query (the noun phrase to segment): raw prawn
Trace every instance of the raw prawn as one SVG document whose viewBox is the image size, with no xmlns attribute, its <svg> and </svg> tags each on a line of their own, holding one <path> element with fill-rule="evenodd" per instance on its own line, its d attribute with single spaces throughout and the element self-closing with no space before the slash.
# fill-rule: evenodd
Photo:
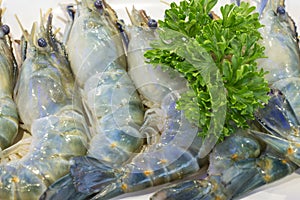
<svg viewBox="0 0 300 200">
<path fill-rule="evenodd" d="M 183 199 L 179 197 L 186 197 L 189 199 L 229 199 L 241 196 L 254 189 L 270 182 L 275 181 L 295 171 L 300 165 L 298 152 L 299 150 L 299 99 L 299 93 L 297 88 L 299 87 L 299 77 L 300 57 L 297 35 L 294 23 L 285 10 L 284 1 L 280 0 L 263 0 L 259 1 L 249 1 L 256 6 L 258 11 L 261 16 L 261 22 L 265 25 L 261 30 L 263 42 L 266 47 L 265 51 L 267 58 L 260 59 L 258 62 L 259 67 L 269 70 L 269 72 L 266 78 L 269 82 L 272 89 L 270 93 L 271 97 L 268 104 L 254 113 L 257 120 L 270 134 L 263 133 L 256 130 L 251 130 L 250 133 L 256 138 L 264 141 L 267 145 L 267 151 L 259 154 L 259 157 L 248 159 L 236 160 L 236 154 L 231 154 L 230 165 L 226 159 L 218 161 L 223 167 L 220 171 L 211 170 L 208 178 L 204 180 L 199 180 L 189 181 L 182 183 L 163 189 L 155 194 L 151 199 Z M 210 158 L 210 169 L 217 169 L 214 152 Z M 220 144 L 224 148 L 227 142 Z M 222 157 L 226 153 L 216 157 Z M 245 180 L 250 182 L 240 182 Z M 241 1 L 235 1 L 239 4 Z"/>
<path fill-rule="evenodd" d="M 47 20 L 47 24 L 45 25 L 43 16 L 38 32 L 35 23 L 30 34 L 23 30 L 27 45 L 26 53 L 17 82 L 15 97 L 20 115 L 20 120 L 24 123 L 24 127 L 33 135 L 29 139 L 23 139 L 5 151 L 5 156 L 0 165 L 0 199 L 37 199 L 50 184 L 68 172 L 70 164 L 69 159 L 74 156 L 84 155 L 86 152 L 86 136 L 87 132 L 85 120 L 82 114 L 81 104 L 78 103 L 74 85 L 74 79 L 67 59 L 65 53 L 63 45 L 56 40 L 51 30 L 52 13 L 46 15 Z M 26 148 L 26 153 L 22 151 Z"/>
<path fill-rule="evenodd" d="M 266 58 L 259 59 L 257 60 L 258 66 L 268 72 L 265 77 L 272 88 L 276 88 L 283 92 L 295 111 L 298 118 L 300 116 L 299 95 L 298 89 L 300 84 L 300 53 L 298 41 L 298 36 L 295 24 L 293 20 L 289 15 L 285 8 L 285 0 L 245 0 L 245 1 L 256 7 L 257 11 L 260 15 L 260 21 L 265 26 L 260 29 L 262 37 L 261 43 L 265 46 L 265 52 Z M 239 0 L 235 1 L 231 1 L 239 4 L 244 1 Z"/>
<path fill-rule="evenodd" d="M 144 142 L 144 137 L 139 131 L 144 119 L 144 110 L 143 105 L 136 91 L 136 88 L 126 72 L 127 65 L 120 31 L 118 28 L 117 19 L 115 13 L 105 2 L 99 1 L 82 1 L 78 6 L 67 43 L 67 47 L 72 69 L 75 74 L 76 80 L 79 86 L 84 106 L 87 114 L 91 132 L 91 136 L 88 147 L 87 158 L 97 160 L 104 163 L 108 168 L 117 169 L 138 151 L 140 150 Z M 79 198 L 74 191 L 71 175 L 67 175 L 52 185 L 40 199 L 58 199 Z M 84 160 L 86 157 L 73 159 L 75 163 L 80 159 Z M 87 184 L 93 184 L 92 180 Z"/>
<path fill-rule="evenodd" d="M 10 30 L 8 25 L 4 25 L 1 20 L 3 12 L 3 8 L 0 8 L 0 69 L 1 78 L 0 83 L 0 147 L 2 150 L 10 146 L 14 141 L 18 133 L 19 119 L 17 111 L 17 107 L 13 99 L 13 89 L 15 84 L 17 72 L 17 65 L 15 61 L 14 56 L 12 52 L 12 48 L 10 38 L 8 34 Z"/>
<path fill-rule="evenodd" d="M 72 69 L 75 74 L 76 80 L 80 87 L 84 105 L 89 118 L 91 134 L 87 155 L 109 163 L 114 167 L 118 167 L 132 156 L 132 154 L 139 150 L 145 140 L 140 133 L 139 129 L 143 121 L 144 113 L 144 109 L 135 87 L 128 75 L 126 71 L 127 65 L 120 32 L 117 28 L 117 18 L 115 13 L 105 2 L 99 1 L 90 1 L 86 0 L 79 4 L 78 7 L 67 44 L 68 54 L 69 55 Z"/>
<path fill-rule="evenodd" d="M 257 63 L 260 67 L 268 70 L 269 72 L 266 78 L 269 81 L 270 87 L 280 91 L 284 97 L 284 103 L 287 101 L 290 107 L 286 108 L 288 112 L 284 114 L 295 123 L 299 121 L 300 111 L 299 99 L 300 95 L 298 88 L 300 87 L 300 53 L 295 23 L 285 10 L 284 0 L 262 0 L 258 3 L 257 1 L 250 2 L 256 4 L 260 15 L 260 21 L 265 25 L 261 31 L 264 45 L 266 46 L 265 53 L 267 57 L 266 59 L 262 59 Z M 299 144 L 298 131 L 298 127 L 296 127 L 294 131 L 290 131 L 288 124 L 283 125 L 278 125 L 278 123 L 284 123 L 284 121 L 274 119 L 272 116 L 272 111 L 266 110 L 266 113 L 260 112 L 256 116 L 261 123 L 272 135 L 266 134 L 255 134 L 271 146 L 294 162 L 299 165 L 298 157 L 295 145 Z M 289 130 L 279 129 L 275 126 L 283 126 Z M 295 118 L 291 118 L 290 112 L 295 112 Z M 274 104 L 280 108 L 284 106 L 280 105 Z"/>
<path fill-rule="evenodd" d="M 255 130 L 249 130 L 247 131 L 239 131 L 235 134 L 229 137 L 223 142 L 216 146 L 210 156 L 210 163 L 208 171 L 209 176 L 202 180 L 191 180 L 169 186 L 158 191 L 151 197 L 152 200 L 177 199 L 191 199 L 195 200 L 202 199 L 233 199 L 238 198 L 259 187 L 277 180 L 286 176 L 294 172 L 299 167 L 293 163 L 294 159 L 290 159 L 275 152 L 272 149 L 261 144 L 256 136 L 262 137 L 267 134 L 258 132 Z M 281 93 L 275 90 L 270 91 L 271 98 L 265 107 L 256 112 L 262 116 L 261 122 L 266 122 L 272 120 L 272 122 L 281 122 L 271 126 L 275 130 L 284 131 L 291 136 L 296 128 L 299 132 L 299 124 L 289 104 Z M 278 143 L 276 148 L 281 151 L 285 151 L 286 145 Z"/>
<path fill-rule="evenodd" d="M 102 199 L 106 199 L 126 193 L 135 191 L 176 180 L 196 172 L 206 164 L 206 160 L 205 155 L 200 157 L 200 151 L 202 144 L 202 138 L 197 136 L 199 128 L 188 121 L 185 117 L 183 111 L 176 110 L 176 102 L 180 96 L 180 92 L 188 90 L 187 81 L 176 71 L 167 71 L 145 64 L 144 52 L 151 47 L 149 42 L 158 36 L 155 32 L 156 24 L 154 20 L 146 18 L 145 23 L 145 14 L 134 9 L 132 16 L 134 27 L 125 29 L 129 36 L 129 40 L 127 53 L 128 57 L 128 65 L 129 73 L 148 108 L 146 112 L 145 119 L 140 131 L 147 139 L 147 143 L 142 152 L 136 155 L 126 164 L 118 168 L 114 168 L 110 167 L 108 162 L 100 161 L 90 157 L 76 157 L 70 171 L 70 176 L 52 185 L 42 198 L 45 199 L 82 199 L 87 198 Z M 74 184 L 75 190 L 71 188 L 66 182 Z M 147 25 L 143 27 L 135 27 L 141 24 Z M 140 75 L 147 74 L 146 77 Z"/>
</svg>

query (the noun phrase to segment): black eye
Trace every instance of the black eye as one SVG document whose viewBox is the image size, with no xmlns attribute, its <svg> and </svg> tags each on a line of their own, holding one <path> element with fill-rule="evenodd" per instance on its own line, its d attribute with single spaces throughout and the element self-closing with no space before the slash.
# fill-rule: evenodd
<svg viewBox="0 0 300 200">
<path fill-rule="evenodd" d="M 281 92 L 283 91 L 277 90 L 277 92 L 280 96 L 284 96 L 285 95 Z"/>
<path fill-rule="evenodd" d="M 274 95 L 275 92 L 273 88 L 271 88 L 269 92 L 267 94 L 270 96 Z"/>
<path fill-rule="evenodd" d="M 278 6 L 277 9 L 277 13 L 282 15 L 286 13 L 284 12 L 286 12 L 284 7 L 282 6 Z"/>
<path fill-rule="evenodd" d="M 152 19 L 149 19 L 148 24 L 149 27 L 152 28 L 157 28 L 158 25 L 156 20 Z"/>
<path fill-rule="evenodd" d="M 123 32 L 124 30 L 122 24 L 120 22 L 116 22 L 117 27 L 120 32 Z"/>
<path fill-rule="evenodd" d="M 10 30 L 9 26 L 7 25 L 2 25 L 1 28 L 3 32 L 5 35 L 9 34 Z"/>
<path fill-rule="evenodd" d="M 94 6 L 98 9 L 100 10 L 103 9 L 103 4 L 102 0 L 97 0 L 94 2 Z"/>
<path fill-rule="evenodd" d="M 39 46 L 42 47 L 46 47 L 47 45 L 47 43 L 45 39 L 43 38 L 39 38 L 38 41 L 37 41 Z"/>
<path fill-rule="evenodd" d="M 212 12 L 208 13 L 208 15 L 212 20 L 214 18 L 212 13 L 210 13 Z"/>
<path fill-rule="evenodd" d="M 74 20 L 75 16 L 74 6 L 72 5 L 68 5 L 67 8 L 67 12 L 70 17 Z"/>
</svg>

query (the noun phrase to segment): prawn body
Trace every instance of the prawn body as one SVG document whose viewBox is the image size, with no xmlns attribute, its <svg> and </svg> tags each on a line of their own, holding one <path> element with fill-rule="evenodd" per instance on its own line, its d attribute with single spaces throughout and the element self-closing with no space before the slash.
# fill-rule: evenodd
<svg viewBox="0 0 300 200">
<path fill-rule="evenodd" d="M 265 53 L 267 58 L 258 59 L 258 66 L 269 72 L 266 76 L 271 88 L 269 102 L 264 107 L 255 111 L 255 117 L 260 127 L 252 125 L 252 130 L 247 131 L 247 134 L 238 134 L 231 136 L 217 146 L 213 151 L 210 156 L 209 176 L 203 180 L 198 180 L 188 181 L 170 186 L 159 191 L 153 195 L 151 199 L 156 200 L 169 199 L 181 199 L 186 196 L 189 199 L 233 199 L 238 198 L 261 186 L 280 179 L 292 173 L 298 168 L 300 163 L 298 153 L 299 147 L 299 101 L 298 97 L 300 57 L 297 35 L 294 23 L 285 10 L 284 1 L 278 0 L 255 0 L 249 1 L 251 5 L 255 5 L 260 15 L 260 20 L 264 26 L 261 30 L 262 38 L 262 43 L 266 46 Z M 250 144 L 257 143 L 256 148 L 248 149 L 244 152 L 244 147 Z M 236 142 L 233 148 L 231 140 L 240 140 Z M 259 141 L 263 141 L 265 145 L 261 145 Z M 241 1 L 234 1 L 239 4 Z M 243 152 L 242 154 L 235 151 Z M 242 145 L 238 144 L 242 141 Z"/>
<path fill-rule="evenodd" d="M 28 46 L 17 83 L 15 90 L 15 96 L 20 116 L 20 120 L 24 123 L 24 127 L 31 135 L 28 143 L 28 138 L 23 138 L 5 151 L 6 159 L 1 160 L 0 169 L 0 199 L 37 199 L 50 184 L 67 173 L 70 165 L 69 161 L 71 157 L 86 154 L 86 138 L 87 130 L 81 107 L 78 103 L 74 85 L 74 79 L 62 45 L 56 40 L 51 29 L 52 14 L 47 14 L 47 22 L 45 26 L 44 22 L 44 18 L 42 18 L 39 30 L 36 29 L 36 24 L 34 24 L 30 35 L 24 29 L 23 32 Z M 26 152 L 22 152 L 25 143 Z"/>
<path fill-rule="evenodd" d="M 144 109 L 135 87 L 128 75 L 126 71 L 127 65 L 121 35 L 117 27 L 117 18 L 116 14 L 105 2 L 99 1 L 82 1 L 78 6 L 67 44 L 67 49 L 71 64 L 71 68 L 75 75 L 76 81 L 79 87 L 82 100 L 88 119 L 90 125 L 91 135 L 87 154 L 99 160 L 111 163 L 111 166 L 118 167 L 132 156 L 132 154 L 138 151 L 142 145 L 144 141 L 139 129 L 143 121 Z"/>
<path fill-rule="evenodd" d="M 2 150 L 8 147 L 13 143 L 16 136 L 17 136 L 19 123 L 19 119 L 16 105 L 13 99 L 13 91 L 15 83 L 17 71 L 15 59 L 13 55 L 12 50 L 11 43 L 9 35 L 9 27 L 3 24 L 0 19 L 0 69 L 1 76 L 0 85 L 0 143 L 0 147 Z M 0 9 L 0 15 L 2 15 L 3 9 Z"/>
<path fill-rule="evenodd" d="M 61 56 L 58 56 L 56 52 L 47 52 L 43 51 L 39 52 L 38 51 L 29 49 L 27 53 L 21 69 L 19 80 L 16 89 L 16 100 L 19 110 L 20 116 L 24 124 L 25 129 L 30 130 L 30 126 L 34 120 L 61 112 L 65 106 L 69 106 L 73 104 L 74 84 L 71 80 L 74 78 L 70 70 L 69 65 L 67 60 Z M 74 101 L 74 107 L 78 106 L 78 102 Z M 27 103 L 23 103 L 25 99 L 28 99 Z M 65 66 L 67 67 L 60 67 Z"/>
<path fill-rule="evenodd" d="M 158 38 L 157 28 L 157 22 L 153 19 L 145 19 L 152 23 L 149 28 L 148 22 L 144 22 L 143 17 L 147 17 L 144 11 L 140 11 L 133 9 L 131 15 L 131 20 L 134 25 L 126 27 L 126 31 L 129 35 L 130 39 L 128 45 L 128 72 L 130 76 L 134 82 L 137 88 L 143 99 L 143 103 L 150 108 L 159 107 L 162 103 L 163 98 L 167 96 L 167 94 L 173 91 L 181 91 L 187 90 L 187 82 L 183 76 L 178 72 L 174 70 L 167 68 L 163 68 L 160 66 L 154 67 L 153 65 L 145 63 L 144 53 L 148 50 L 152 49 L 150 43 Z M 174 80 L 176 76 L 176 82 Z"/>
<path fill-rule="evenodd" d="M 105 9 L 96 7 L 93 1 L 87 0 L 79 3 L 67 42 L 67 49 L 70 59 L 72 70 L 75 75 L 76 81 L 82 89 L 86 82 L 91 76 L 104 72 L 109 66 L 116 65 L 119 67 L 126 68 L 126 61 L 120 34 L 116 27 L 115 21 L 117 20 L 116 15 L 110 8 Z"/>
<path fill-rule="evenodd" d="M 175 199 L 234 199 L 239 198 L 251 191 L 264 185 L 280 179 L 294 172 L 299 167 L 298 154 L 293 154 L 289 156 L 283 154 L 287 151 L 286 147 L 294 144 L 288 142 L 283 139 L 266 134 L 258 131 L 258 127 L 252 126 L 252 130 L 243 131 L 239 130 L 233 135 L 227 138 L 215 147 L 210 155 L 210 164 L 208 170 L 208 175 L 205 179 L 199 180 L 190 180 L 169 186 L 158 191 L 151 197 L 152 200 Z M 289 104 L 277 90 L 272 90 L 270 94 L 271 97 L 268 104 L 263 108 L 257 111 L 256 116 L 263 125 L 265 129 L 269 131 L 274 135 L 277 129 L 283 138 L 292 137 L 294 129 L 299 130 L 299 124 Z M 267 147 L 261 143 L 259 139 L 261 139 L 269 145 Z M 269 125 L 273 123 L 276 124 L 271 128 Z"/>
<path fill-rule="evenodd" d="M 145 64 L 144 52 L 150 48 L 149 42 L 157 36 L 154 30 L 147 27 L 133 27 L 132 32 L 120 23 L 118 31 L 123 32 L 125 30 L 131 40 L 123 42 L 128 46 L 127 53 L 128 57 L 128 74 L 134 84 L 133 87 L 137 89 L 145 106 L 148 107 L 141 125 L 138 130 L 141 138 L 146 138 L 147 143 L 143 147 L 141 152 L 132 155 L 131 159 L 116 167 L 111 165 L 111 159 L 100 159 L 90 154 L 91 146 L 86 157 L 76 157 L 73 159 L 74 163 L 71 167 L 70 174 L 54 184 L 48 189 L 42 199 L 83 199 L 87 198 L 104 199 L 108 199 L 124 193 L 131 192 L 158 185 L 182 178 L 189 174 L 196 172 L 205 164 L 206 159 L 199 159 L 197 154 L 202 143 L 201 138 L 197 137 L 198 127 L 190 123 L 185 117 L 182 111 L 176 110 L 176 104 L 181 92 L 188 89 L 186 80 L 175 71 L 167 71 Z M 85 82 L 83 94 L 92 94 L 93 88 L 102 91 L 97 94 L 112 94 L 105 91 L 104 87 L 112 70 L 117 70 L 110 65 L 106 71 L 100 75 L 95 75 Z M 69 195 L 65 196 L 65 192 L 61 188 L 62 183 L 70 183 L 74 186 L 67 189 Z M 110 90 L 121 91 L 116 89 L 119 84 L 115 84 L 115 88 L 109 85 Z M 97 88 L 92 86 L 90 90 L 85 90 L 91 84 L 101 86 Z M 111 98 L 112 108 L 117 107 L 113 98 Z M 109 127 L 113 123 L 101 123 L 105 127 Z M 102 103 L 100 107 L 94 109 L 103 110 L 105 103 Z M 112 114 L 101 117 L 101 122 Z M 139 20 L 139 13 L 132 13 Z M 114 95 L 120 96 L 124 93 L 117 93 L 113 92 Z M 114 119 L 119 123 L 121 122 L 118 117 Z M 103 155 L 110 151 L 102 150 Z M 96 148 L 103 149 L 99 144 Z M 126 68 L 116 68 L 120 71 Z M 106 99 L 103 95 L 102 102 Z M 108 154 L 107 157 L 109 157 L 114 154 Z M 134 99 L 139 98 L 132 95 Z M 121 101 L 119 97 L 116 102 Z M 115 148 L 119 146 L 117 142 Z"/>
</svg>

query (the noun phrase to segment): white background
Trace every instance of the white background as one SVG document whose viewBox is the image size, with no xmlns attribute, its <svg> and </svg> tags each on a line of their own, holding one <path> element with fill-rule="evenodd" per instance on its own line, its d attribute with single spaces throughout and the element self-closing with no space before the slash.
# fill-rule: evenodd
<svg viewBox="0 0 300 200">
<path fill-rule="evenodd" d="M 14 15 L 17 15 L 26 29 L 30 29 L 33 21 L 39 21 L 40 9 L 44 12 L 50 8 L 52 8 L 55 16 L 60 15 L 64 17 L 58 3 L 73 3 L 76 1 L 67 0 L 63 1 L 55 0 L 3 0 L 3 7 L 6 7 L 7 9 L 3 17 L 3 22 L 9 24 L 14 38 L 17 39 L 20 37 L 21 33 L 20 29 L 16 22 Z M 269 200 L 284 200 L 299 199 L 300 193 L 300 171 L 297 172 L 276 182 L 255 190 L 249 195 L 243 198 L 245 200 L 256 200 L 260 199 Z M 131 8 L 134 4 L 137 9 L 145 9 L 152 18 L 162 18 L 167 5 L 163 4 L 158 0 L 106 0 L 117 12 L 120 18 L 124 18 L 127 23 L 129 21 L 125 11 L 125 7 Z M 286 9 L 296 22 L 298 27 L 300 27 L 300 1 L 294 0 L 286 0 Z M 141 200 L 148 199 L 153 189 L 150 189 L 136 193 L 127 195 L 128 196 L 121 199 L 125 200 Z M 60 19 L 55 19 L 54 23 L 55 23 L 57 27 L 63 27 L 64 23 Z M 219 0 L 219 5 L 223 4 L 229 0 Z M 167 2 L 173 2 L 170 0 L 164 0 Z M 116 198 L 120 200 L 120 197 Z"/>
</svg>

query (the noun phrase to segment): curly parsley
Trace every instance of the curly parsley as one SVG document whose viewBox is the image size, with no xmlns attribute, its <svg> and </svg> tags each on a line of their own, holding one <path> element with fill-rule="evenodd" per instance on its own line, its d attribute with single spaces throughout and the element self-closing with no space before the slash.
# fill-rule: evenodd
<svg viewBox="0 0 300 200">
<path fill-rule="evenodd" d="M 210 13 L 218 0 L 185 0 L 178 5 L 173 2 L 166 11 L 164 21 L 160 20 L 159 24 L 162 30 L 159 31 L 160 39 L 152 43 L 153 49 L 146 52 L 145 55 L 149 62 L 155 66 L 160 65 L 173 68 L 183 74 L 188 81 L 190 87 L 194 93 L 189 92 L 183 93 L 177 104 L 177 108 L 185 111 L 186 118 L 198 125 L 203 130 L 198 134 L 205 138 L 209 133 L 211 121 L 215 116 L 213 110 L 226 104 L 226 112 L 225 123 L 222 129 L 221 133 L 213 133 L 222 139 L 235 131 L 236 127 L 243 128 L 249 128 L 248 121 L 254 119 L 253 111 L 260 107 L 269 100 L 267 93 L 269 90 L 268 84 L 264 77 L 266 73 L 262 70 L 258 70 L 256 60 L 265 57 L 264 52 L 264 47 L 259 44 L 261 37 L 258 29 L 262 27 L 259 21 L 259 14 L 252 12 L 256 9 L 243 1 L 239 7 L 233 4 L 221 7 L 222 16 L 218 19 L 212 19 Z M 210 68 L 210 65 L 198 67 L 192 59 L 206 63 L 204 56 L 195 57 L 192 52 L 200 48 L 205 50 L 212 61 L 218 69 L 225 88 L 225 103 L 218 102 L 217 106 L 213 106 L 212 91 L 213 87 L 209 87 L 209 78 L 204 77 L 206 71 L 205 68 Z M 169 39 L 177 33 L 187 39 L 185 40 L 175 40 L 176 48 L 173 43 L 166 40 L 166 36 L 169 35 Z M 194 44 L 195 40 L 200 47 L 193 46 L 189 48 L 189 45 Z M 183 54 L 184 47 L 188 53 Z"/>
</svg>

